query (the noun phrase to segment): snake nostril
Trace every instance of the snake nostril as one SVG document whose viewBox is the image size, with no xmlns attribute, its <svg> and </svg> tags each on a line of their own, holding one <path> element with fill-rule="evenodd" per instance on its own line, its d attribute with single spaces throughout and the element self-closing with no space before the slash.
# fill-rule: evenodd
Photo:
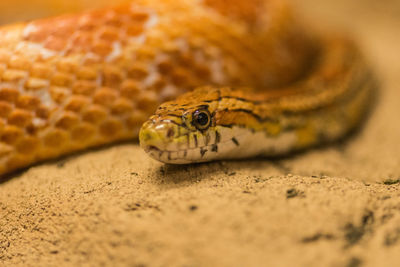
<svg viewBox="0 0 400 267">
<path fill-rule="evenodd" d="M 169 138 L 173 137 L 175 133 L 174 130 L 175 129 L 169 128 L 167 132 L 167 137 Z"/>
</svg>

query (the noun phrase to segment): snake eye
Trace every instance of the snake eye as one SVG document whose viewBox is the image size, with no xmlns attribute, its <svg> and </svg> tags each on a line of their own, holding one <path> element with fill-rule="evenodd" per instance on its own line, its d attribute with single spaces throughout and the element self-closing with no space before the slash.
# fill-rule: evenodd
<svg viewBox="0 0 400 267">
<path fill-rule="evenodd" d="M 193 125 L 199 130 L 203 130 L 207 129 L 210 125 L 211 119 L 210 113 L 206 110 L 196 110 L 193 114 L 192 118 Z"/>
</svg>

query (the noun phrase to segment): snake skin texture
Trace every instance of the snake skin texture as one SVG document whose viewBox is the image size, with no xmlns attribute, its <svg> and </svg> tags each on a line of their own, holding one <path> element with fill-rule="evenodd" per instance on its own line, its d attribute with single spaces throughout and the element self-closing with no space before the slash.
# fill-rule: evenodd
<svg viewBox="0 0 400 267">
<path fill-rule="evenodd" d="M 41 161 L 104 144 L 137 138 L 140 127 L 162 102 L 172 99 L 198 86 L 207 85 L 222 86 L 247 86 L 255 88 L 277 87 L 286 85 L 298 79 L 308 69 L 315 50 L 315 40 L 296 22 L 285 1 L 277 0 L 201 0 L 138 0 L 124 5 L 0 27 L 0 175 Z"/>
</svg>

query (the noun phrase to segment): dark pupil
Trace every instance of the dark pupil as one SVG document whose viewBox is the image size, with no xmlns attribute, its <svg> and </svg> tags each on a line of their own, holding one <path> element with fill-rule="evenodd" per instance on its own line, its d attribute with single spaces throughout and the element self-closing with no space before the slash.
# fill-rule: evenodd
<svg viewBox="0 0 400 267">
<path fill-rule="evenodd" d="M 208 115 L 204 113 L 199 113 L 196 118 L 196 120 L 199 125 L 204 126 L 208 124 Z"/>
</svg>

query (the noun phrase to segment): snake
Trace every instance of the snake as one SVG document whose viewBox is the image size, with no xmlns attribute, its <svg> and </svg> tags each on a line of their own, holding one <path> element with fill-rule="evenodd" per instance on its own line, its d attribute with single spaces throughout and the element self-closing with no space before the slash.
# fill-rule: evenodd
<svg viewBox="0 0 400 267">
<path fill-rule="evenodd" d="M 370 108 L 374 97 L 373 74 L 358 46 L 348 37 L 338 34 L 308 30 L 311 26 L 301 22 L 290 4 L 283 0 L 137 0 L 119 5 L 7 25 L 0 27 L 0 171 L 1 175 L 45 161 L 87 149 L 122 141 L 139 139 L 141 147 L 152 157 L 162 162 L 180 164 L 261 156 L 283 155 L 342 138 L 358 126 Z"/>
</svg>

